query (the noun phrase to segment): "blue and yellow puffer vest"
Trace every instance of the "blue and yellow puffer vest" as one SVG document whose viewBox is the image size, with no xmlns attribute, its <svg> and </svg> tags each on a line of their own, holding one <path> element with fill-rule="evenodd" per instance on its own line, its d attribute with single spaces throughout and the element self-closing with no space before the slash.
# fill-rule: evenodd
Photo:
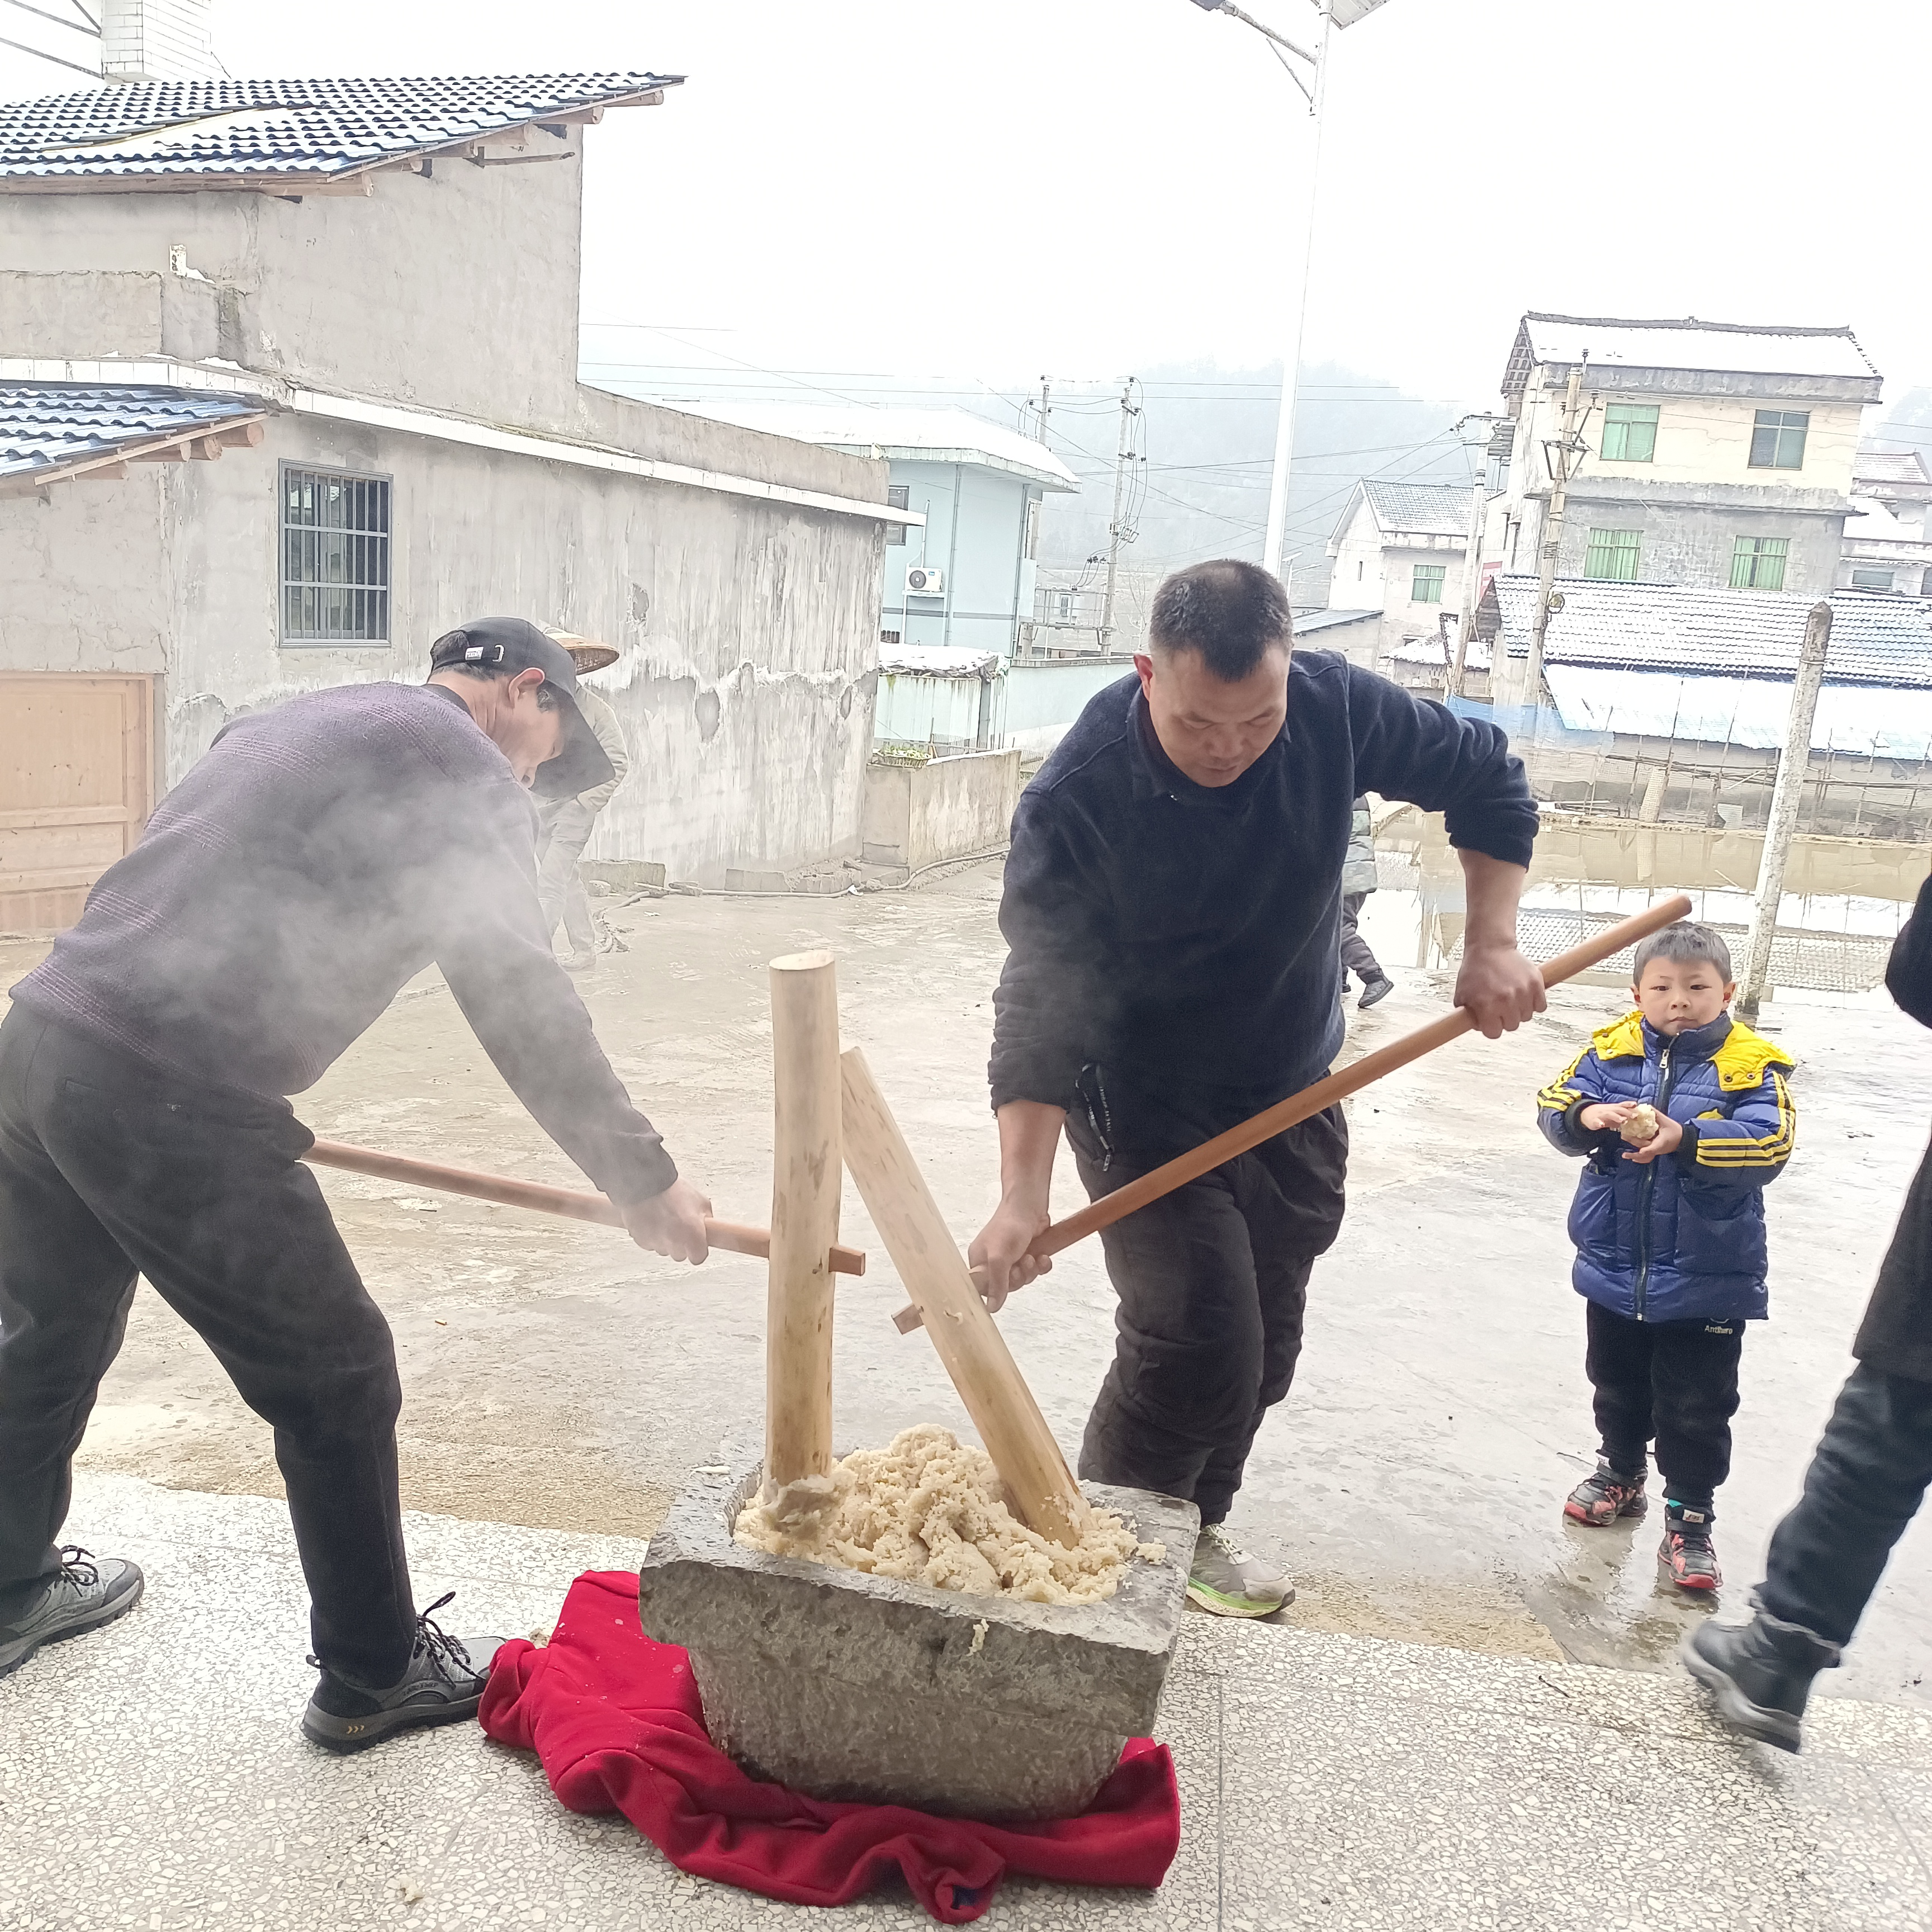
<svg viewBox="0 0 1932 1932">
<path fill-rule="evenodd" d="M 1555 1147 L 1588 1158 L 1570 1215 L 1568 1232 L 1577 1251 L 1572 1280 L 1577 1292 L 1626 1318 L 1645 1322 L 1763 1318 L 1768 1311 L 1763 1188 L 1791 1156 L 1796 1120 L 1784 1076 L 1796 1064 L 1789 1054 L 1727 1015 L 1673 1038 L 1658 1034 L 1635 1012 L 1594 1034 L 1592 1043 L 1538 1097 L 1540 1126 Z M 1577 1118 L 1587 1105 L 1646 1100 L 1684 1126 L 1684 1142 L 1671 1154 L 1645 1164 L 1624 1160 L 1626 1144 L 1615 1131 L 1591 1134 Z"/>
</svg>

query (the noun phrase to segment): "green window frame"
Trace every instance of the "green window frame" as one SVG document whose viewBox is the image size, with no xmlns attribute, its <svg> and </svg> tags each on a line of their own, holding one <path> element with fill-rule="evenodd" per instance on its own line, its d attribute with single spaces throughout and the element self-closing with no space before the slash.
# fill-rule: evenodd
<svg viewBox="0 0 1932 1932">
<path fill-rule="evenodd" d="M 1600 454 L 1604 460 L 1648 464 L 1654 460 L 1660 406 L 1612 403 L 1606 406 Z"/>
<path fill-rule="evenodd" d="M 1808 430 L 1809 412 L 1758 410 L 1756 412 L 1748 466 L 1796 470 L 1802 468 Z"/>
<path fill-rule="evenodd" d="M 1632 581 L 1638 578 L 1640 552 L 1640 533 L 1636 530 L 1591 530 L 1583 572 L 1586 578 L 1601 580 Z"/>
<path fill-rule="evenodd" d="M 1780 592 L 1784 587 L 1790 540 L 1785 538 L 1739 536 L 1735 539 L 1730 580 L 1732 588 Z"/>
<path fill-rule="evenodd" d="M 1411 602 L 1419 603 L 1439 603 L 1442 601 L 1447 567 L 1442 565 L 1417 564 L 1412 568 Z"/>
</svg>

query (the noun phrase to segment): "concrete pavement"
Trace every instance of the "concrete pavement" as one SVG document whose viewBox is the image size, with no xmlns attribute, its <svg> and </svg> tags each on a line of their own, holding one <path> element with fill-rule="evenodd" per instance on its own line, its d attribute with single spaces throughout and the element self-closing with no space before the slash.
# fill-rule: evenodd
<svg viewBox="0 0 1932 1932">
<path fill-rule="evenodd" d="M 1686 1681 L 1221 1621 L 1190 1618 L 1158 1730 L 1174 1751 L 1184 1796 L 1184 1845 L 1165 1886 L 1154 1894 L 1010 1881 L 982 1923 L 1004 1932 L 1385 1932 L 1401 1925 L 1441 1932 L 1655 1932 L 1691 1922 L 1738 1932 L 1924 1932 L 1932 1912 L 1932 1712 L 1831 1700 L 1817 1713 L 1811 1750 L 1797 1760 L 1723 1735 Z M 605 1932 L 824 1924 L 824 1916 L 680 1876 L 620 1818 L 576 1818 L 556 1803 L 534 1758 L 490 1745 L 472 1726 L 416 1735 L 342 1760 L 307 1746 L 295 1726 L 308 1688 L 304 1599 L 283 1508 L 265 1498 L 208 1496 L 98 1473 L 80 1478 L 70 1535 L 147 1568 L 146 1600 L 108 1630 L 43 1652 L 0 1685 L 0 1926 L 9 1932 L 184 1932 L 524 1927 Z M 638 1542 L 414 1515 L 408 1524 L 419 1600 L 457 1588 L 451 1628 L 521 1632 L 548 1624 L 578 1570 L 634 1565 Z M 889 1888 L 848 1910 L 850 1922 L 892 1929 L 930 1923 L 903 1890 Z"/>
</svg>

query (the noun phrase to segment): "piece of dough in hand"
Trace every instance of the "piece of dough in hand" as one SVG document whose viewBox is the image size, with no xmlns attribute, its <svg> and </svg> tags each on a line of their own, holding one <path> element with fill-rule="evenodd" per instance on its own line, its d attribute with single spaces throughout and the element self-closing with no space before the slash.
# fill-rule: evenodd
<svg viewBox="0 0 1932 1932">
<path fill-rule="evenodd" d="M 1659 1117 L 1654 1107 L 1649 1103 L 1640 1102 L 1636 1106 L 1629 1118 L 1618 1129 L 1622 1138 L 1634 1144 L 1645 1144 L 1654 1138 L 1660 1130 Z"/>
</svg>

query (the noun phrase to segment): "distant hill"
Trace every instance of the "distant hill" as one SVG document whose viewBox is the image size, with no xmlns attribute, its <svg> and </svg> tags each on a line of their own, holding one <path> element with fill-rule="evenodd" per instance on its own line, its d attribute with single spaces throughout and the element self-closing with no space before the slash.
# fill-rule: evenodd
<svg viewBox="0 0 1932 1932">
<path fill-rule="evenodd" d="M 1279 394 L 1276 369 L 1234 370 L 1204 362 L 1149 368 L 1142 377 L 1144 416 L 1138 434 L 1147 461 L 1133 466 L 1140 490 L 1128 506 L 1139 537 L 1123 556 L 1136 571 L 1164 571 L 1214 555 L 1259 557 L 1264 532 Z M 1363 476 L 1462 484 L 1472 479 L 1469 458 L 1449 429 L 1468 410 L 1498 404 L 1428 400 L 1336 364 L 1306 368 L 1299 392 L 1287 548 L 1295 554 L 1292 589 L 1298 604 L 1321 604 L 1327 594 L 1326 542 L 1355 482 Z M 1048 440 L 1084 483 L 1081 496 L 1050 498 L 1042 531 L 1042 562 L 1064 568 L 1106 549 L 1119 423 L 1117 388 L 1054 385 Z"/>
</svg>

